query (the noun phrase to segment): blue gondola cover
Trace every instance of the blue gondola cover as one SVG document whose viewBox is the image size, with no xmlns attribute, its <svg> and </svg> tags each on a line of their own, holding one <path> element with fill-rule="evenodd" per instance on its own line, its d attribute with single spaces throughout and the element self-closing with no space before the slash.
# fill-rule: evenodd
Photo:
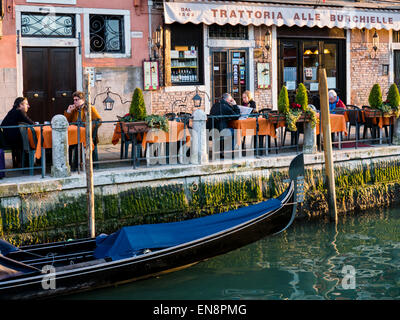
<svg viewBox="0 0 400 320">
<path fill-rule="evenodd" d="M 113 260 L 117 260 L 131 257 L 142 252 L 147 249 L 157 249 L 170 247 L 196 240 L 217 233 L 258 217 L 268 212 L 274 211 L 282 206 L 281 200 L 276 199 L 272 199 L 257 204 L 218 214 L 211 215 L 200 218 L 168 223 L 140 225 L 125 227 L 114 233 L 108 236 L 100 235 L 96 240 L 97 245 L 94 254 L 95 258 L 110 258 Z"/>
</svg>

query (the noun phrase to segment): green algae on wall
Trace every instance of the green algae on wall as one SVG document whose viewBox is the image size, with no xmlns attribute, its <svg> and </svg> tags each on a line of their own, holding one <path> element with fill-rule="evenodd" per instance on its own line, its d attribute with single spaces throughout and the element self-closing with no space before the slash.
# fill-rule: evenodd
<svg viewBox="0 0 400 320">
<path fill-rule="evenodd" d="M 96 188 L 95 202 L 96 222 L 96 233 L 111 233 L 126 225 L 167 222 L 175 221 L 223 212 L 258 202 L 281 194 L 287 186 L 288 169 L 272 171 L 268 177 L 256 173 L 249 176 L 234 177 L 227 179 L 208 179 L 198 183 L 186 185 L 181 183 L 153 186 L 133 187 L 115 194 L 103 194 L 101 188 Z M 73 197 L 61 192 L 49 206 L 42 205 L 45 194 L 21 195 L 22 203 L 20 208 L 0 207 L 0 236 L 16 245 L 48 242 L 88 236 L 86 194 Z M 335 168 L 335 176 L 337 203 L 339 213 L 363 210 L 376 206 L 386 206 L 399 202 L 400 188 L 400 161 L 386 161 L 367 165 L 360 165 L 352 168 L 342 167 Z M 328 212 L 325 185 L 325 173 L 323 169 L 306 169 L 305 174 L 305 201 L 302 207 L 302 216 L 323 216 Z"/>
</svg>

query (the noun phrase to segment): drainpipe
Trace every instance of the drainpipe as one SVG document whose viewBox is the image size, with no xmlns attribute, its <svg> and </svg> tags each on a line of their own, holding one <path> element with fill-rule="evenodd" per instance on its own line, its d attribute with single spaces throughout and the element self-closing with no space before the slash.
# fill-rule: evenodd
<svg viewBox="0 0 400 320">
<path fill-rule="evenodd" d="M 149 27 L 149 35 L 148 40 L 149 46 L 148 44 L 149 50 L 149 58 L 151 61 L 152 43 L 152 10 L 153 2 L 152 0 L 148 0 L 148 12 L 149 16 L 148 18 L 149 24 L 148 29 Z"/>
</svg>

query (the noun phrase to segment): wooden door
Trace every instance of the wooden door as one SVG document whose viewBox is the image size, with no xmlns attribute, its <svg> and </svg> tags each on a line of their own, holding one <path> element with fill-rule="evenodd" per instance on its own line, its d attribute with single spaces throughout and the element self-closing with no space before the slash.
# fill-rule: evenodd
<svg viewBox="0 0 400 320">
<path fill-rule="evenodd" d="M 394 50 L 394 81 L 399 88 L 400 86 L 400 50 Z"/>
<path fill-rule="evenodd" d="M 68 105 L 72 103 L 72 94 L 76 89 L 75 48 L 34 48 L 28 47 L 23 49 L 23 93 L 28 99 L 31 107 L 29 113 L 32 120 L 42 123 L 45 121 L 51 121 L 52 117 L 57 114 L 62 114 Z"/>
</svg>

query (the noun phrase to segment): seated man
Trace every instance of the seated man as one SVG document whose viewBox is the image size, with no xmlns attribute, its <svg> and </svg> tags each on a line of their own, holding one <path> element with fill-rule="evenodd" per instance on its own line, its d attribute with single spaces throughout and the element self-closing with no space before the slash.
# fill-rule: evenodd
<svg viewBox="0 0 400 320">
<path fill-rule="evenodd" d="M 2 126 L 18 126 L 21 122 L 33 125 L 35 123 L 28 117 L 27 113 L 30 106 L 29 105 L 27 98 L 22 97 L 18 97 L 14 102 L 12 109 L 8 113 L 1 123 Z M 22 137 L 19 128 L 4 128 L 3 131 L 5 141 L 8 145 L 12 146 L 12 152 L 13 168 L 21 167 L 22 155 L 21 151 L 23 146 Z"/>
<path fill-rule="evenodd" d="M 210 115 L 217 116 L 224 116 L 231 115 L 231 117 L 214 118 L 214 127 L 220 131 L 228 127 L 228 123 L 230 120 L 234 120 L 240 117 L 240 110 L 235 101 L 229 93 L 225 93 L 222 95 L 222 99 L 213 105 L 210 111 Z"/>
<path fill-rule="evenodd" d="M 69 123 L 74 123 L 80 121 L 84 122 L 85 124 L 86 118 L 86 109 L 88 104 L 85 100 L 85 95 L 83 92 L 77 91 L 73 93 L 73 104 L 68 106 L 67 110 L 63 113 L 67 119 Z M 101 118 L 98 112 L 94 106 L 92 106 L 91 111 L 92 122 L 93 121 L 101 121 Z"/>
<path fill-rule="evenodd" d="M 86 112 L 88 103 L 85 99 L 85 94 L 79 91 L 73 92 L 73 104 L 68 106 L 67 110 L 64 111 L 64 115 L 67 119 L 69 123 L 74 123 L 81 122 L 81 126 L 85 126 L 86 120 Z M 69 148 L 69 160 L 74 170 L 78 166 L 78 158 L 76 145 Z M 91 106 L 91 115 L 92 121 L 100 121 L 102 120 L 98 112 L 94 106 Z M 94 143 L 97 144 L 97 136 L 93 138 Z M 97 123 L 98 128 L 102 123 Z M 74 161 L 72 161 L 73 154 L 74 152 Z"/>
<path fill-rule="evenodd" d="M 213 105 L 210 111 L 210 116 L 226 116 L 220 118 L 218 117 L 209 119 L 210 122 L 209 129 L 211 129 L 213 123 L 215 125 L 212 127 L 218 130 L 221 131 L 228 128 L 228 123 L 229 121 L 238 119 L 240 116 L 240 109 L 237 105 L 235 101 L 229 93 L 225 93 L 222 95 L 222 99 Z M 232 139 L 232 145 L 231 150 L 234 150 L 234 144 L 235 146 L 234 137 L 234 130 L 231 128 L 229 128 Z M 220 151 L 224 151 L 224 142 L 221 138 Z"/>
</svg>

